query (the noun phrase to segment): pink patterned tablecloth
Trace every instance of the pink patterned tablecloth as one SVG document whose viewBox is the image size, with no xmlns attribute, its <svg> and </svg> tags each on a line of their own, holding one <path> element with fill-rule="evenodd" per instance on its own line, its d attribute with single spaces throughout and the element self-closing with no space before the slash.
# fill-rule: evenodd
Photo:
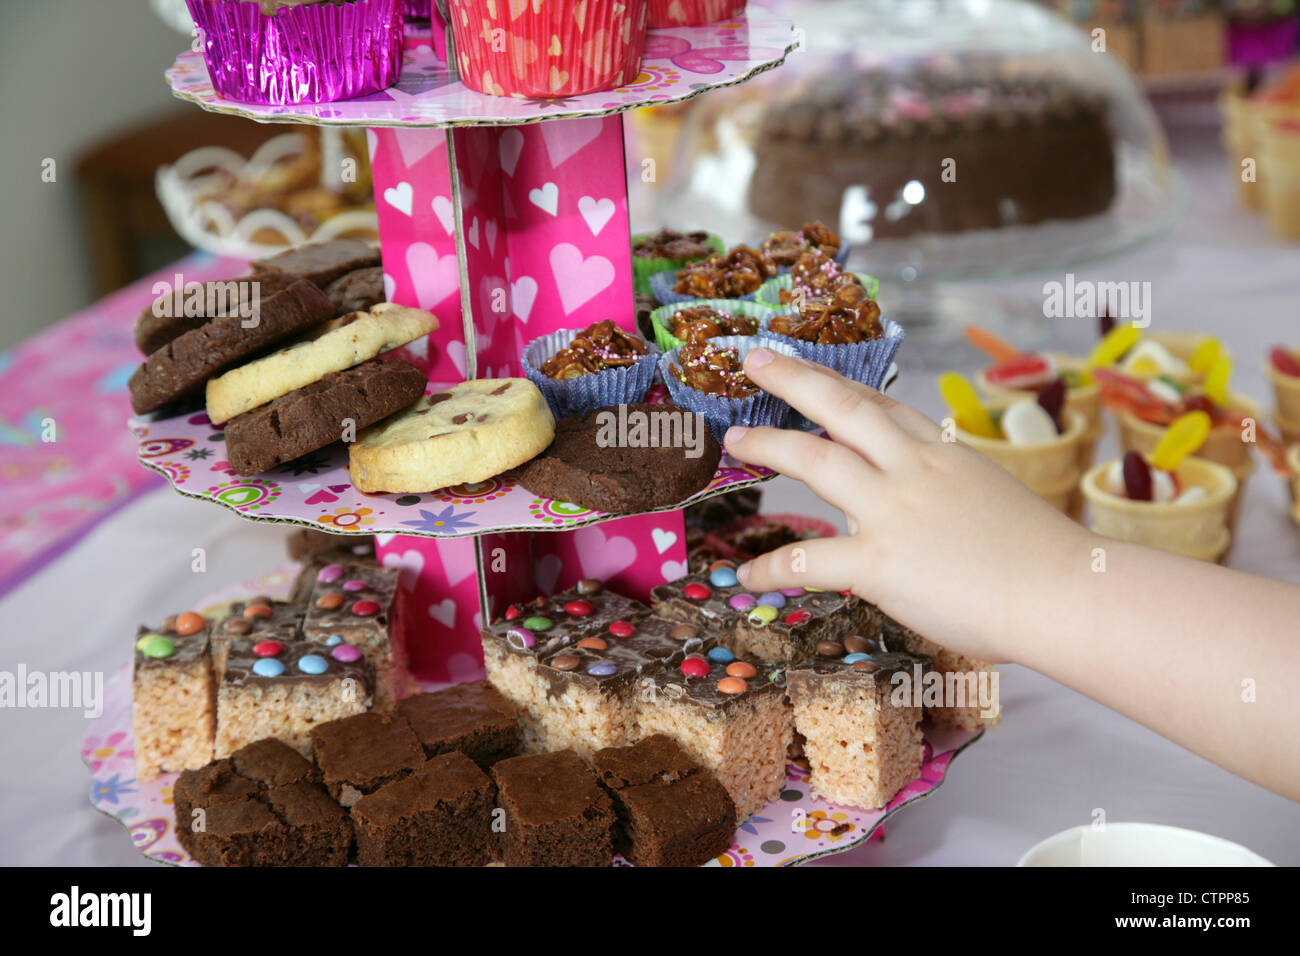
<svg viewBox="0 0 1300 956">
<path fill-rule="evenodd" d="M 136 317 L 154 299 L 153 284 L 182 273 L 186 282 L 237 276 L 245 267 L 244 261 L 196 253 L 103 299 L 7 351 L 0 352 L 0 596 L 9 591 L 85 535 L 95 524 L 141 493 L 164 485 L 162 479 L 138 465 L 136 443 L 121 425 L 130 412 L 126 382 L 141 360 L 131 335 Z"/>
</svg>

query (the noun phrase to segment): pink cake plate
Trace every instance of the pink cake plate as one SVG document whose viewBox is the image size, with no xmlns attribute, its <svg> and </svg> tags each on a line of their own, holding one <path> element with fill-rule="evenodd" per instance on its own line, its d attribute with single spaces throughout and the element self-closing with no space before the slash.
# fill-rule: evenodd
<svg viewBox="0 0 1300 956">
<path fill-rule="evenodd" d="M 786 781 L 779 798 L 740 826 L 728 851 L 705 865 L 729 867 L 793 866 L 846 851 L 871 839 L 897 811 L 930 795 L 944 782 L 952 760 L 983 735 L 983 731 L 965 732 L 925 730 L 925 758 L 920 775 L 904 787 L 884 809 L 870 810 L 837 806 L 809 795 L 807 767 L 802 761 L 788 763 Z M 172 793 L 177 774 L 165 774 L 145 784 L 136 779 L 132 729 L 132 665 L 126 664 L 106 682 L 103 714 L 93 722 L 81 745 L 81 758 L 92 774 L 89 798 L 94 809 L 120 823 L 138 851 L 148 859 L 169 865 L 198 866 L 181 847 L 175 836 Z M 203 605 L 213 607 L 256 593 L 286 597 L 298 566 L 287 565 L 271 573 L 213 594 Z M 614 857 L 614 866 L 629 866 L 621 857 Z M 426 691 L 445 685 L 426 684 Z M 466 679 L 482 677 L 481 672 Z"/>
<path fill-rule="evenodd" d="M 607 116 L 638 107 L 679 103 L 715 89 L 738 84 L 780 64 L 798 44 L 790 22 L 752 5 L 747 13 L 735 19 L 701 26 L 649 30 L 640 74 L 626 87 L 577 96 L 533 99 L 491 96 L 469 90 L 441 57 L 429 27 L 407 26 L 401 79 L 394 87 L 365 97 L 329 103 L 280 106 L 246 104 L 222 98 L 214 91 L 201 53 L 184 51 L 165 73 L 174 95 L 208 109 L 264 122 L 377 127 L 434 127 L 521 124 L 557 119 Z"/>
</svg>

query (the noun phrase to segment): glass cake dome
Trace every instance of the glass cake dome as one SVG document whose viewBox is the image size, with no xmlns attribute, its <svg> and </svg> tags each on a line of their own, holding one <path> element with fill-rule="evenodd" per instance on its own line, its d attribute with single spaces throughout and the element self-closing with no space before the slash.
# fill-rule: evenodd
<svg viewBox="0 0 1300 956">
<path fill-rule="evenodd" d="M 1003 277 L 1053 269 L 1132 248 L 1172 226 L 1183 194 L 1159 123 L 1129 70 L 1104 48 L 1105 33 L 1088 34 L 1041 6 L 1012 0 L 835 0 L 796 4 L 788 11 L 804 35 L 803 49 L 761 80 L 699 100 L 688 109 L 645 123 L 651 136 L 673 136 L 668 175 L 654 199 L 656 220 L 684 225 L 699 223 L 731 237 L 758 236 L 818 218 L 837 228 L 854 247 L 851 264 L 884 279 L 920 284 L 963 279 Z"/>
</svg>

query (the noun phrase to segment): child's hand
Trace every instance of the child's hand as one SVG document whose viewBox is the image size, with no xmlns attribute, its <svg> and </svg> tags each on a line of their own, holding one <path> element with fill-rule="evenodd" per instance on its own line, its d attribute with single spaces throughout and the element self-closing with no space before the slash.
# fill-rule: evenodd
<svg viewBox="0 0 1300 956">
<path fill-rule="evenodd" d="M 802 585 L 852 592 L 878 605 L 897 620 L 954 651 L 998 663 L 1017 653 L 1002 638 L 1005 623 L 1032 606 L 1027 589 L 1050 589 L 1065 574 L 1085 574 L 1092 535 L 1047 504 L 992 461 L 954 440 L 945 440 L 941 429 L 919 412 L 825 368 L 760 349 L 749 352 L 744 368 L 752 380 L 823 426 L 834 441 L 798 431 L 732 427 L 724 438 L 727 451 L 744 461 L 764 465 L 803 482 L 847 516 L 849 536 L 796 543 L 760 557 L 738 570 L 742 583 L 755 592 Z"/>
</svg>

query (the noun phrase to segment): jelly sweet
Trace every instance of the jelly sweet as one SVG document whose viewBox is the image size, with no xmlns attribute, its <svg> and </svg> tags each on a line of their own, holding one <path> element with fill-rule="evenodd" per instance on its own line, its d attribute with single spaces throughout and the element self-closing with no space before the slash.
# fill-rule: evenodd
<svg viewBox="0 0 1300 956">
<path fill-rule="evenodd" d="M 975 389 L 967 379 L 955 372 L 949 372 L 942 375 L 939 380 L 939 391 L 949 406 L 958 427 L 972 435 L 988 438 L 998 438 L 998 432 L 988 412 L 980 401 Z"/>
<path fill-rule="evenodd" d="M 1139 452 L 1129 450 L 1124 457 L 1122 467 L 1126 495 L 1130 500 L 1141 501 L 1151 501 L 1153 493 L 1153 483 L 1150 468 Z"/>
<path fill-rule="evenodd" d="M 1300 377 L 1300 361 L 1294 353 L 1282 346 L 1275 346 L 1270 353 L 1270 359 L 1275 370 L 1284 376 Z"/>
<path fill-rule="evenodd" d="M 1191 455 L 1201 447 L 1209 433 L 1212 424 L 1210 416 L 1202 410 L 1187 413 L 1174 420 L 1164 434 L 1154 450 L 1150 459 L 1152 467 L 1169 472 L 1175 471 L 1187 457 Z"/>
</svg>

